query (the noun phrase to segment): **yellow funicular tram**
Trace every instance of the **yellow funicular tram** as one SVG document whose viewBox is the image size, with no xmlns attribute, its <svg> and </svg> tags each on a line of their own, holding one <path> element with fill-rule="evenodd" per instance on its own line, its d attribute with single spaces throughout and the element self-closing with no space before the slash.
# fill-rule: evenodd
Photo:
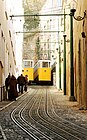
<svg viewBox="0 0 87 140">
<path fill-rule="evenodd" d="M 49 60 L 40 60 L 35 64 L 34 69 L 34 80 L 36 84 L 43 84 L 50 85 L 51 83 L 51 61 Z"/>
<path fill-rule="evenodd" d="M 29 83 L 30 85 L 34 80 L 34 61 L 32 60 L 23 60 L 23 68 L 22 72 L 23 76 L 26 76 L 27 75 Z"/>
</svg>

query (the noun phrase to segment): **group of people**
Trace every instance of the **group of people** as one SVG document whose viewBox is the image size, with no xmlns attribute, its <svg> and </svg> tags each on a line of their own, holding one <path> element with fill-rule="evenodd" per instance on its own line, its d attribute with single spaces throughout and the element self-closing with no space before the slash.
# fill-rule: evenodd
<svg viewBox="0 0 87 140">
<path fill-rule="evenodd" d="M 12 73 L 12 77 L 10 74 L 9 72 L 9 74 L 5 81 L 6 90 L 8 93 L 8 99 L 11 100 L 16 100 L 16 99 L 18 96 L 18 92 L 19 92 L 23 93 L 23 89 L 24 87 L 26 91 L 27 89 L 27 85 L 26 87 L 27 83 L 27 79 L 28 81 L 27 76 L 26 74 L 25 78 L 21 73 L 20 77 L 19 75 L 17 79 L 16 78 Z M 17 91 L 17 87 L 18 85 L 18 89 Z"/>
</svg>

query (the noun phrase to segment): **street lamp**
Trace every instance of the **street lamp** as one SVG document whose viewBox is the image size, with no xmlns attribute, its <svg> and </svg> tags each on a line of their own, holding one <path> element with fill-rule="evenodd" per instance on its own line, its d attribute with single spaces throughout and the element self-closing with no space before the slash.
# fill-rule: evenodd
<svg viewBox="0 0 87 140">
<path fill-rule="evenodd" d="M 83 17 L 79 16 L 75 17 L 74 14 L 75 16 L 76 9 L 71 9 L 72 16 L 73 16 L 75 20 L 80 21 L 84 19 L 85 17 L 86 19 L 86 11 L 85 9 L 84 16 Z M 85 38 L 86 37 L 85 32 L 83 32 L 81 33 L 83 38 Z"/>
<path fill-rule="evenodd" d="M 75 16 L 76 9 L 71 9 L 72 16 L 73 16 L 75 20 L 79 21 L 83 20 L 86 16 L 86 11 L 84 12 L 84 16 L 83 17 L 79 16 L 75 17 L 74 14 Z"/>
<path fill-rule="evenodd" d="M 70 93 L 71 91 L 70 99 L 68 100 L 73 101 L 75 100 L 74 93 L 74 72 L 73 59 L 73 18 L 78 21 L 79 21 L 83 20 L 86 16 L 86 11 L 84 12 L 84 16 L 83 17 L 79 16 L 75 17 L 74 15 L 76 11 L 76 9 L 71 9 L 70 12 L 70 89 L 71 87 L 70 91 L 71 89 Z M 82 33 L 83 37 L 85 37 L 85 35 L 86 34 Z"/>
<path fill-rule="evenodd" d="M 63 35 L 64 39 L 64 95 L 66 95 L 66 34 Z"/>
</svg>

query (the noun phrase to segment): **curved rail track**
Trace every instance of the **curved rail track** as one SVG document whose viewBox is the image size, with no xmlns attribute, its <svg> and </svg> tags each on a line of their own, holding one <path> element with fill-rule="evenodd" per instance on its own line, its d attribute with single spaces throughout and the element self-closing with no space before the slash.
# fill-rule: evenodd
<svg viewBox="0 0 87 140">
<path fill-rule="evenodd" d="M 63 115 L 64 111 L 64 108 L 56 101 L 58 101 L 54 94 L 52 92 L 50 88 L 51 87 L 44 87 L 46 86 L 41 87 L 37 86 L 39 87 L 32 88 L 31 91 L 26 94 L 9 107 L 10 111 L 9 112 L 12 122 L 15 126 L 13 130 L 16 131 L 17 128 L 17 136 L 20 132 L 22 137 L 23 138 L 19 138 L 19 140 L 23 139 L 36 140 L 87 140 L 87 131 L 86 127 L 84 127 L 73 121 L 65 119 L 67 118 Z M 62 108 L 60 109 L 58 111 L 58 108 Z"/>
<path fill-rule="evenodd" d="M 86 140 L 87 138 L 87 129 L 77 124 L 63 118 L 62 115 L 64 110 L 63 108 L 61 116 L 58 115 L 58 111 L 56 114 L 56 108 L 55 110 L 54 102 L 52 98 L 52 94 L 48 92 L 47 94 L 46 92 L 46 101 L 45 106 L 46 110 L 45 108 L 47 116 L 51 119 L 51 123 L 53 120 L 53 124 L 61 129 L 64 129 L 62 130 L 69 132 L 67 133 L 71 135 L 71 138 L 69 139 L 78 139 L 81 140 L 79 139 L 84 140 L 82 139 Z M 58 105 L 57 106 L 58 108 Z M 57 123 L 54 123 L 55 122 Z"/>
</svg>

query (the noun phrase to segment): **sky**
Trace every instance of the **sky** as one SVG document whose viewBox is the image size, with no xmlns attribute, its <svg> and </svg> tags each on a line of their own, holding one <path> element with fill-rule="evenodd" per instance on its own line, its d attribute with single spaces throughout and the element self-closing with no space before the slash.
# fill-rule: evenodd
<svg viewBox="0 0 87 140">
<path fill-rule="evenodd" d="M 62 2 L 60 1 L 62 0 L 58 0 L 58 4 L 60 7 Z"/>
</svg>

